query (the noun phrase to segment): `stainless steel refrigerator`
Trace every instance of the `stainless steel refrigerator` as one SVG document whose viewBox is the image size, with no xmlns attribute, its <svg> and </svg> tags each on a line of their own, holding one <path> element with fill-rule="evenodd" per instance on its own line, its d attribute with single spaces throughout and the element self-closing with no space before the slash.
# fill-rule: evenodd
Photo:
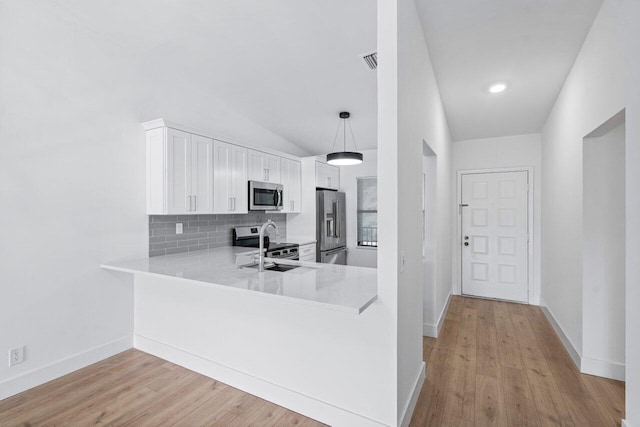
<svg viewBox="0 0 640 427">
<path fill-rule="evenodd" d="M 317 221 L 316 227 L 317 245 L 316 255 L 317 257 L 317 262 L 346 265 L 347 254 L 346 241 L 346 224 L 345 193 L 327 190 L 316 190 L 316 197 Z"/>
</svg>

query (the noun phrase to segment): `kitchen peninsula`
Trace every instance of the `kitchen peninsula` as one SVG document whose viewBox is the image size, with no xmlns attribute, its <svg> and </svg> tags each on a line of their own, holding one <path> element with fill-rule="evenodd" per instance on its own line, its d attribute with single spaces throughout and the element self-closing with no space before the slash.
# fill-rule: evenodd
<svg viewBox="0 0 640 427">
<path fill-rule="evenodd" d="M 385 425 L 373 420 L 382 418 L 376 398 L 393 381 L 386 372 L 373 372 L 389 358 L 389 349 L 384 346 L 385 325 L 390 321 L 388 307 L 377 299 L 377 270 L 350 266 L 295 262 L 303 266 L 285 272 L 271 271 L 258 272 L 255 268 L 239 268 L 235 264 L 236 256 L 250 257 L 256 253 L 255 248 L 227 247 L 103 264 L 104 269 L 134 274 L 134 347 L 331 425 Z"/>
<path fill-rule="evenodd" d="M 296 261 L 278 261 L 281 263 L 300 267 L 285 272 L 275 271 L 265 271 L 260 273 L 255 268 L 240 268 L 236 266 L 236 257 L 252 258 L 259 252 L 245 247 L 227 247 L 156 257 L 144 258 L 136 260 L 103 264 L 101 268 L 153 277 L 164 277 L 178 278 L 193 285 L 220 286 L 235 290 L 256 293 L 269 297 L 284 298 L 293 303 L 309 304 L 324 308 L 359 314 L 369 306 L 377 298 L 377 278 L 375 269 L 331 264 L 308 263 Z"/>
</svg>

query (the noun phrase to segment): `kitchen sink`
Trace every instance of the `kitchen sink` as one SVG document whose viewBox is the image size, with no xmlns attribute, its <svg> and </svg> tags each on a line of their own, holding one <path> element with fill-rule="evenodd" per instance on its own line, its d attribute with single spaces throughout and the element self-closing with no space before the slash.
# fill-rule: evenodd
<svg viewBox="0 0 640 427">
<path fill-rule="evenodd" d="M 271 271 L 284 272 L 300 267 L 299 265 L 274 264 L 265 264 L 264 270 L 267 271 L 267 270 Z M 257 269 L 259 265 L 255 264 L 254 265 L 250 265 L 239 267 L 242 268 L 252 268 Z"/>
<path fill-rule="evenodd" d="M 275 264 L 274 265 L 269 267 L 265 267 L 265 270 L 275 271 L 284 272 L 300 267 L 300 266 L 295 265 Z"/>
</svg>

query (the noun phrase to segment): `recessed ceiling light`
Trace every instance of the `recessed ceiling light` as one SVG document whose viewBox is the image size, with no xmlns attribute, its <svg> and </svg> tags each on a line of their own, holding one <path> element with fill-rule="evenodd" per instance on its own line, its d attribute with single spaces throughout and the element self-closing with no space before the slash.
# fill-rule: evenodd
<svg viewBox="0 0 640 427">
<path fill-rule="evenodd" d="M 503 83 L 497 83 L 490 86 L 489 91 L 491 93 L 499 93 L 505 91 L 507 86 Z"/>
</svg>

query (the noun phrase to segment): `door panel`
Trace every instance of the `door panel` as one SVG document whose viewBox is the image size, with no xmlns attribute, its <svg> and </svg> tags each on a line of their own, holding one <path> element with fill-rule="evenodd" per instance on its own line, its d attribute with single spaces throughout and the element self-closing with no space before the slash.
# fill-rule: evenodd
<svg viewBox="0 0 640 427">
<path fill-rule="evenodd" d="M 202 213 L 213 213 L 213 140 L 208 138 L 197 135 L 192 135 L 192 178 L 193 212 Z"/>
<path fill-rule="evenodd" d="M 247 149 L 237 146 L 233 146 L 232 151 L 232 165 L 231 170 L 232 172 L 231 185 L 232 183 L 233 213 L 248 213 L 248 189 L 247 166 Z"/>
<path fill-rule="evenodd" d="M 528 244 L 529 236 L 528 223 L 528 171 L 521 171 L 462 175 L 462 238 L 461 245 L 462 257 L 462 293 L 468 295 L 524 302 L 528 301 Z"/>
<path fill-rule="evenodd" d="M 191 185 L 192 181 L 191 162 L 191 135 L 171 128 L 167 128 L 167 213 L 171 214 L 184 213 L 191 213 Z"/>
</svg>

